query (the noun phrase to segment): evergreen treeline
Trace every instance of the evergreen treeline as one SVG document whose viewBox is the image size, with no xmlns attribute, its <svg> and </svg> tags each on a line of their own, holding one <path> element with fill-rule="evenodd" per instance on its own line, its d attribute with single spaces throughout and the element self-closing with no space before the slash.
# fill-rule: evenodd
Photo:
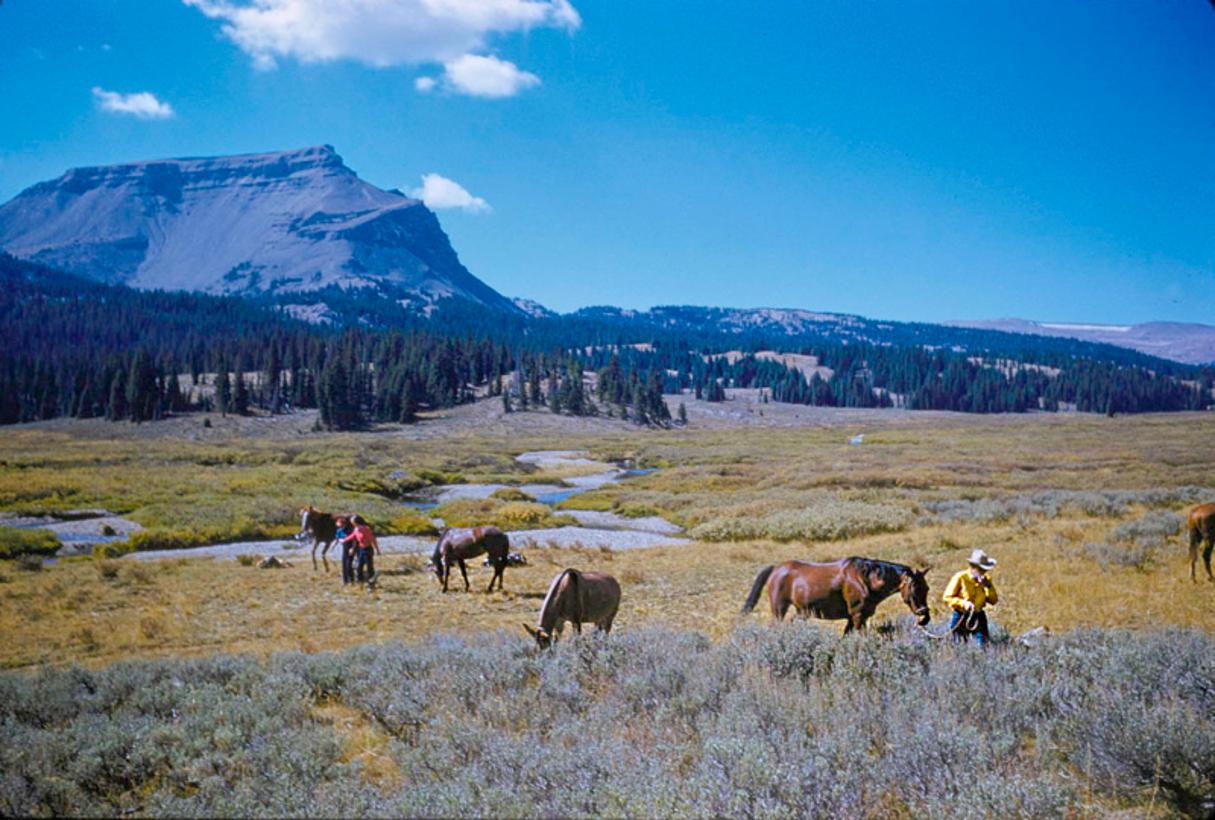
<svg viewBox="0 0 1215 820">
<path fill-rule="evenodd" d="M 1108 346 L 977 331 L 998 350 L 978 346 L 962 352 L 921 343 L 888 346 L 837 338 L 832 330 L 793 338 L 770 331 L 723 334 L 692 321 L 661 326 L 597 312 L 541 318 L 502 314 L 457 301 L 445 302 L 426 319 L 367 293 L 325 292 L 326 300 L 347 326 L 313 325 L 289 318 L 278 303 L 184 293 L 147 292 L 96 283 L 0 255 L 0 424 L 68 416 L 143 421 L 200 409 L 238 414 L 318 407 L 322 427 L 352 429 L 372 421 L 411 423 L 420 409 L 447 407 L 472 400 L 476 391 L 498 397 L 507 411 L 545 410 L 576 415 L 604 414 L 662 426 L 673 421 L 663 395 L 687 390 L 708 401 L 724 401 L 727 388 L 757 388 L 771 401 L 847 407 L 891 406 L 981 412 L 1074 409 L 1106 413 L 1196 409 L 1206 406 L 1215 369 L 1188 367 L 1116 348 L 1109 359 L 1100 355 Z M 753 355 L 764 348 L 813 355 L 830 376 L 814 375 Z M 1092 355 L 1072 354 L 1075 344 Z"/>
</svg>

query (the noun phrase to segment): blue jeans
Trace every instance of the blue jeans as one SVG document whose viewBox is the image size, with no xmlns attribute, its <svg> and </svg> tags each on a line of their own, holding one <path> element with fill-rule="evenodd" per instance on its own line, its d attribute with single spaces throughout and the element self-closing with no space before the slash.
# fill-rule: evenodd
<svg viewBox="0 0 1215 820">
<path fill-rule="evenodd" d="M 359 582 L 369 581 L 375 573 L 374 566 L 374 547 L 357 548 L 357 578 Z"/>
<path fill-rule="evenodd" d="M 986 614 L 980 611 L 973 614 L 973 628 L 968 628 L 963 621 L 970 613 L 953 610 L 949 626 L 954 642 L 963 642 L 968 641 L 971 635 L 975 636 L 976 641 L 980 646 L 985 647 L 989 644 L 990 638 Z"/>
<path fill-rule="evenodd" d="M 339 544 L 342 550 L 342 579 L 344 584 L 354 583 L 355 579 L 355 554 L 356 548 L 352 545 Z"/>
</svg>

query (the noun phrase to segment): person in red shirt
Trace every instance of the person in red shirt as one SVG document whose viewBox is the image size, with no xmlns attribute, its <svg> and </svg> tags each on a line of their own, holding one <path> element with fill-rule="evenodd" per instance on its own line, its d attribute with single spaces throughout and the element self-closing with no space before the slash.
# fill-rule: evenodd
<svg viewBox="0 0 1215 820">
<path fill-rule="evenodd" d="M 357 559 L 357 580 L 361 583 L 372 583 L 375 576 L 374 561 L 374 554 L 381 554 L 377 539 L 371 529 L 359 515 L 353 515 L 350 520 L 354 527 L 354 531 L 342 540 L 343 546 L 350 545 L 355 546 Z"/>
</svg>

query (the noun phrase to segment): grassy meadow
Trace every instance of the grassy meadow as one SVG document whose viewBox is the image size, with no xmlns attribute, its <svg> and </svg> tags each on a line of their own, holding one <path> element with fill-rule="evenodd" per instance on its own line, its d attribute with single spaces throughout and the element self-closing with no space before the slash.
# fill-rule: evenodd
<svg viewBox="0 0 1215 820">
<path fill-rule="evenodd" d="M 876 412 L 864 420 L 865 444 L 848 446 L 853 427 L 650 430 L 563 428 L 511 437 L 463 429 L 445 437 L 411 438 L 394 428 L 355 434 L 254 435 L 219 422 L 195 441 L 168 426 L 38 425 L 6 430 L 0 441 L 0 511 L 29 515 L 84 508 L 105 508 L 143 524 L 141 549 L 293 533 L 301 505 L 363 511 L 380 532 L 424 532 L 430 523 L 400 506 L 399 496 L 436 484 L 561 482 L 513 459 L 528 449 L 574 449 L 659 470 L 564 501 L 560 507 L 663 517 L 687 529 L 692 545 L 641 550 L 528 549 L 529 566 L 508 568 L 505 591 L 485 595 L 489 568 L 469 568 L 473 591 L 441 595 L 419 556 L 387 555 L 376 592 L 350 589 L 304 562 L 273 572 L 234 560 L 85 558 L 56 562 L 0 560 L 1 708 L 6 744 L 32 743 L 52 757 L 93 726 L 117 732 L 112 748 L 149 757 L 137 773 L 85 773 L 54 788 L 42 782 L 41 759 L 6 760 L 0 811 L 11 813 L 249 813 L 488 814 L 773 814 L 848 811 L 874 817 L 938 816 L 973 792 L 990 801 L 990 813 L 1161 816 L 1215 811 L 1215 687 L 1215 583 L 1191 584 L 1180 518 L 1192 504 L 1215 498 L 1215 415 L 972 417 Z M 916 639 L 897 596 L 880 606 L 871 635 L 840 640 L 841 624 L 814 622 L 769 629 L 765 602 L 745 617 L 738 610 L 757 570 L 775 561 L 861 555 L 929 566 L 935 629 L 941 629 L 940 590 L 975 546 L 996 556 L 1001 603 L 990 612 L 1001 638 L 1046 625 L 1056 637 L 1043 647 L 986 654 Z M 548 581 L 564 566 L 605 570 L 620 579 L 625 596 L 611 641 L 562 646 L 549 660 L 532 653 L 520 623 L 533 622 Z M 509 490 L 482 504 L 455 504 L 447 513 L 513 527 L 566 521 Z M 131 676 L 157 689 L 176 679 L 194 696 L 137 694 L 87 695 L 71 715 L 39 718 L 72 691 L 128 691 Z M 197 722 L 222 712 L 227 734 L 172 740 L 167 709 Z M 248 749 L 253 740 L 304 745 L 278 775 Z M 231 698 L 279 710 L 279 717 L 223 712 Z M 594 754 L 573 752 L 603 720 L 617 728 L 595 736 Z M 987 697 L 1001 711 L 989 727 L 972 710 Z M 147 721 L 164 733 L 164 749 L 144 749 Z M 470 690 L 456 671 L 483 676 L 484 691 Z M 833 715 L 867 709 L 859 725 L 841 724 Z M 350 790 L 338 788 L 334 766 L 348 767 Z M 508 786 L 494 786 L 490 771 L 506 766 Z M 979 764 L 967 757 L 969 744 L 987 745 Z M 1123 710 L 1125 725 L 1107 725 L 1108 710 Z M 291 795 L 305 770 L 314 783 Z M 966 684 L 949 699 L 949 678 Z M 213 761 L 240 756 L 226 771 Z"/>
</svg>

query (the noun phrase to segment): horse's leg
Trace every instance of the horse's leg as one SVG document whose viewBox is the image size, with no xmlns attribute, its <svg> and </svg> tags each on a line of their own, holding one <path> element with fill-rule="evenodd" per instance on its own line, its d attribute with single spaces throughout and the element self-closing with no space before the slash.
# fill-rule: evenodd
<svg viewBox="0 0 1215 820">
<path fill-rule="evenodd" d="M 312 545 L 311 552 L 311 557 L 314 569 L 314 571 L 318 569 L 316 557 L 316 551 L 319 544 L 319 540 L 314 540 Z"/>
<path fill-rule="evenodd" d="M 1197 529 L 1191 526 L 1189 530 L 1189 538 L 1190 542 L 1189 551 L 1189 558 L 1191 566 L 1191 580 L 1197 582 L 1196 573 L 1196 567 L 1198 558 L 1199 546 L 1201 545 L 1202 537 Z"/>
<path fill-rule="evenodd" d="M 1213 552 L 1215 552 L 1215 535 L 1207 539 L 1207 545 L 1203 553 L 1203 560 L 1208 576 L 1209 581 L 1215 581 L 1215 575 L 1212 574 L 1211 561 Z"/>
<path fill-rule="evenodd" d="M 451 569 L 450 562 L 445 558 L 440 558 L 440 563 L 442 579 L 442 593 L 448 593 L 448 581 Z"/>
<path fill-rule="evenodd" d="M 470 585 L 467 573 L 464 559 L 460 558 L 457 561 L 465 583 L 467 593 L 470 589 Z"/>
<path fill-rule="evenodd" d="M 783 595 L 780 588 L 782 579 L 772 578 L 769 582 L 768 586 L 770 609 L 773 620 L 777 622 L 783 621 L 791 601 Z"/>
<path fill-rule="evenodd" d="M 327 553 L 333 542 L 331 541 L 326 541 L 322 548 L 321 557 L 325 572 L 329 573 L 329 566 L 327 562 Z"/>
<path fill-rule="evenodd" d="M 598 624 L 597 625 L 599 630 L 605 634 L 609 634 L 614 620 L 614 615 L 605 619 Z"/>
<path fill-rule="evenodd" d="M 496 580 L 499 584 L 500 591 L 502 587 L 501 581 L 504 567 L 504 561 L 495 558 L 493 561 L 494 572 L 486 592 L 489 593 L 493 591 L 495 582 Z"/>
</svg>

